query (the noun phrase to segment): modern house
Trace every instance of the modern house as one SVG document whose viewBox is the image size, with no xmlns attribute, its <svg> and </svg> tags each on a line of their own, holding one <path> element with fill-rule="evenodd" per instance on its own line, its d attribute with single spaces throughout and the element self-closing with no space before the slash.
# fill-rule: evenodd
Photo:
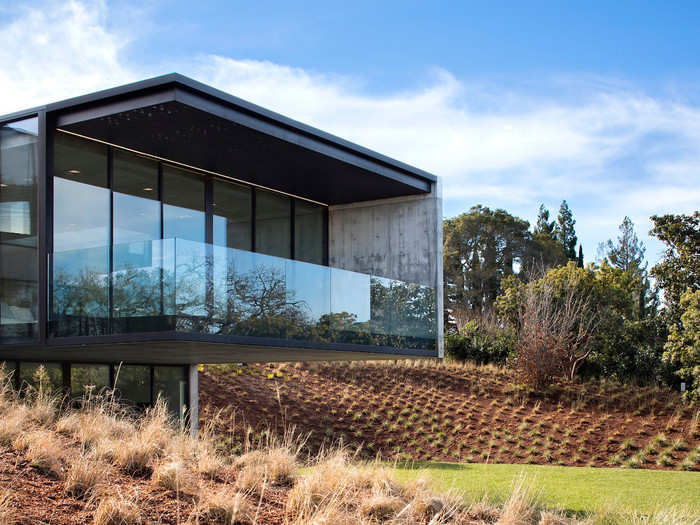
<svg viewBox="0 0 700 525">
<path fill-rule="evenodd" d="M 0 117 L 0 361 L 15 371 L 17 382 L 30 381 L 41 363 L 54 383 L 79 394 L 85 385 L 116 385 L 124 398 L 146 405 L 161 393 L 175 410 L 197 409 L 197 363 L 353 359 L 386 359 L 442 356 L 442 232 L 440 184 L 435 176 L 176 74 L 172 74 Z"/>
</svg>

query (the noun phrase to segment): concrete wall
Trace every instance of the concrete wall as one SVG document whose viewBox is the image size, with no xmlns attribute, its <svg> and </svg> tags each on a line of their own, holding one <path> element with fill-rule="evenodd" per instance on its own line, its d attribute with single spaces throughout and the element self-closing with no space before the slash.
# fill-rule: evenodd
<svg viewBox="0 0 700 525">
<path fill-rule="evenodd" d="M 435 286 L 438 294 L 439 341 L 440 355 L 443 349 L 442 336 L 443 289 L 442 284 L 442 198 L 440 181 L 433 186 L 430 194 L 362 202 L 329 207 L 329 264 L 333 267 L 426 285 Z"/>
</svg>

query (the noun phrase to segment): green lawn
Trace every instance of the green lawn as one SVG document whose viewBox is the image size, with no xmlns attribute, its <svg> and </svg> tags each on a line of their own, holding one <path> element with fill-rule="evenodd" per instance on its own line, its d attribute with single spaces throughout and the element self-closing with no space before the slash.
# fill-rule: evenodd
<svg viewBox="0 0 700 525">
<path fill-rule="evenodd" d="M 486 493 L 491 501 L 500 501 L 507 497 L 514 482 L 523 476 L 544 505 L 576 512 L 594 512 L 600 510 L 633 510 L 641 512 L 649 512 L 661 506 L 680 505 L 700 513 L 700 472 L 689 472 L 595 468 L 528 465 L 484 464 L 459 464 L 423 462 L 408 467 L 396 466 L 397 477 L 401 480 L 424 478 L 436 487 L 443 490 L 452 488 L 464 493 L 466 498 L 479 498 Z"/>
</svg>

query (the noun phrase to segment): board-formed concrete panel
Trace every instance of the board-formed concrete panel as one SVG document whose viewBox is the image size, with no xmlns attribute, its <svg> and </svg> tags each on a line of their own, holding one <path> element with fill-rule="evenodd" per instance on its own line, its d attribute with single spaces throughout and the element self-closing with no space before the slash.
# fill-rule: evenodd
<svg viewBox="0 0 700 525">
<path fill-rule="evenodd" d="M 437 294 L 439 346 L 441 357 L 443 347 L 441 314 L 443 305 L 442 274 L 442 201 L 440 180 L 432 184 L 431 193 L 423 195 L 368 201 L 329 207 L 329 266 L 337 268 L 435 287 Z"/>
</svg>

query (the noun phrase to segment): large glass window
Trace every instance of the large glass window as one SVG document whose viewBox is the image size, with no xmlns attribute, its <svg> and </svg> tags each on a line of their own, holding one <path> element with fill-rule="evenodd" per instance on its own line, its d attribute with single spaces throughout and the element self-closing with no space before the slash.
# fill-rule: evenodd
<svg viewBox="0 0 700 525">
<path fill-rule="evenodd" d="M 287 258 L 291 258 L 291 211 L 290 198 L 283 195 L 261 190 L 256 190 L 256 217 L 255 230 L 256 240 L 255 244 L 256 252 Z"/>
<path fill-rule="evenodd" d="M 151 403 L 151 367 L 139 365 L 127 365 L 123 366 L 116 366 L 114 371 L 117 390 L 119 397 L 123 400 L 134 404 L 138 406 L 143 406 Z"/>
<path fill-rule="evenodd" d="M 53 335 L 100 335 L 106 333 L 109 305 L 110 194 L 107 182 L 107 147 L 91 141 L 84 140 L 59 132 L 55 136 L 54 187 L 53 322 Z"/>
<path fill-rule="evenodd" d="M 19 374 L 20 388 L 23 389 L 29 387 L 36 389 L 42 388 L 44 391 L 59 392 L 63 385 L 63 380 L 62 365 L 57 363 L 40 363 L 20 362 L 19 367 Z"/>
<path fill-rule="evenodd" d="M 183 418 L 187 400 L 187 386 L 186 371 L 184 367 L 178 366 L 154 366 L 153 373 L 154 400 L 159 397 L 165 401 L 172 414 L 181 419 Z"/>
<path fill-rule="evenodd" d="M 251 188 L 241 185 L 218 180 L 213 180 L 213 211 L 214 215 L 213 226 L 213 239 L 215 245 L 244 250 L 251 250 Z"/>
<path fill-rule="evenodd" d="M 158 164 L 154 161 L 115 149 L 113 156 L 114 251 L 114 273 L 112 277 L 113 293 L 113 332 L 148 331 L 153 328 L 145 318 L 161 314 L 161 244 L 155 241 L 161 238 L 161 205 L 159 199 L 158 176 Z M 136 318 L 146 322 L 129 321 Z"/>
<path fill-rule="evenodd" d="M 294 255 L 296 260 L 308 262 L 320 265 L 324 264 L 325 237 L 324 233 L 325 223 L 325 207 L 301 200 L 296 200 L 295 205 L 294 237 L 295 245 Z"/>
<path fill-rule="evenodd" d="M 302 263 L 286 265 L 280 257 L 323 265 L 325 261 L 326 208 L 298 199 L 159 162 L 145 156 L 57 131 L 55 137 L 53 176 L 54 203 L 50 333 L 57 337 L 132 332 L 179 331 L 255 335 L 279 337 L 317 338 L 307 327 L 320 322 L 328 332 L 329 273 Z M 267 294 L 274 284 L 274 306 L 256 295 Z M 307 328 L 290 330 L 291 322 Z"/>
<path fill-rule="evenodd" d="M 37 311 L 37 172 L 38 118 L 32 118 L 0 126 L 0 343 L 32 339 L 38 336 Z"/>
<path fill-rule="evenodd" d="M 164 239 L 175 238 L 205 243 L 205 199 L 204 178 L 197 174 L 184 170 L 171 167 L 164 167 L 163 174 L 163 189 Z"/>
<path fill-rule="evenodd" d="M 73 397 L 88 396 L 103 393 L 105 389 L 111 387 L 109 383 L 110 379 L 109 365 L 93 364 L 72 364 L 70 368 L 71 376 L 71 393 Z"/>
</svg>

